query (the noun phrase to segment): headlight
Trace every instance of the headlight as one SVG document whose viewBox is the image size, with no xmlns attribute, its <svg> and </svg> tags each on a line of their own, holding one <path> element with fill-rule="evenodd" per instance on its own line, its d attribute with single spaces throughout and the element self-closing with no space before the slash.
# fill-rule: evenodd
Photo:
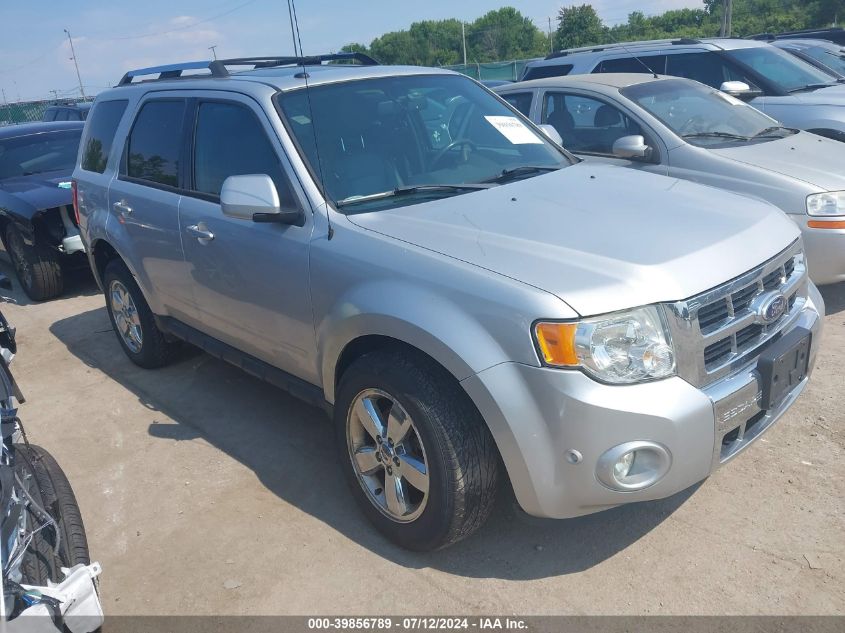
<svg viewBox="0 0 845 633">
<path fill-rule="evenodd" d="M 807 213 L 812 216 L 832 216 L 845 215 L 845 191 L 839 191 L 835 192 L 826 192 L 809 195 L 806 200 L 806 205 Z"/>
<path fill-rule="evenodd" d="M 665 327 L 661 309 L 655 306 L 650 306 L 633 310 L 597 317 L 588 318 L 572 323 L 539 322 L 535 324 L 534 333 L 540 356 L 546 365 L 557 367 L 578 367 L 600 381 L 616 384 L 627 384 L 668 377 L 675 374 L 675 356 L 670 337 Z"/>
</svg>

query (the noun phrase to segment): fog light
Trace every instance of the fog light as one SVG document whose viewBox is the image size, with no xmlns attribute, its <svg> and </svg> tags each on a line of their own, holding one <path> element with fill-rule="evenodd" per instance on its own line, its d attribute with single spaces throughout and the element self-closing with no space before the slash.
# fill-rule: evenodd
<svg viewBox="0 0 845 633">
<path fill-rule="evenodd" d="M 635 491 L 644 489 L 657 483 L 668 471 L 671 465 L 671 454 L 665 447 L 655 442 L 643 441 L 635 441 L 619 445 L 606 451 L 598 460 L 596 473 L 599 480 L 606 486 L 614 490 L 623 491 Z"/>
</svg>

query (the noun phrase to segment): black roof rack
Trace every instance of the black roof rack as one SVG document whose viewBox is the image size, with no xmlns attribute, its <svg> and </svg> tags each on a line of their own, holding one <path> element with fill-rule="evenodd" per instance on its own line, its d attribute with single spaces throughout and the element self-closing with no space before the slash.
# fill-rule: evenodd
<svg viewBox="0 0 845 633">
<path fill-rule="evenodd" d="M 326 62 L 339 62 L 343 61 L 356 62 L 361 65 L 379 65 L 379 62 L 370 56 L 359 52 L 346 52 L 301 57 L 289 56 L 234 58 L 230 59 L 187 62 L 145 68 L 127 71 L 117 85 L 123 86 L 132 84 L 135 78 L 151 75 L 159 75 L 154 79 L 144 81 L 151 81 L 173 79 L 188 77 L 226 77 L 231 74 L 226 66 L 250 66 L 254 69 L 287 66 L 309 66 L 320 65 Z M 183 75 L 184 71 L 190 70 L 208 70 L 211 74 L 191 75 Z"/>
</svg>

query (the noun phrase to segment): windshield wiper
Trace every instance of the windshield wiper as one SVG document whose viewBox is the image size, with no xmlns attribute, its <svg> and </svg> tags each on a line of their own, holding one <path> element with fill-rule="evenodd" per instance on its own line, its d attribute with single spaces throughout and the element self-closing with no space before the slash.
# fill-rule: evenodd
<svg viewBox="0 0 845 633">
<path fill-rule="evenodd" d="M 412 185 L 381 192 L 365 195 L 350 196 L 340 200 L 335 203 L 338 208 L 356 204 L 389 198 L 410 195 L 417 193 L 434 192 L 456 192 L 478 190 L 490 188 L 491 185 L 480 183 L 465 183 L 463 184 L 432 184 Z"/>
<path fill-rule="evenodd" d="M 483 183 L 503 183 L 521 176 L 543 172 L 557 171 L 563 167 L 557 166 L 536 166 L 526 165 L 509 169 L 505 169 L 497 175 L 488 179 L 481 181 Z"/>
<path fill-rule="evenodd" d="M 685 139 L 698 138 L 721 138 L 744 141 L 748 141 L 751 137 L 724 132 L 714 131 L 710 132 L 700 132 L 681 135 Z"/>
<path fill-rule="evenodd" d="M 790 95 L 791 94 L 799 92 L 812 91 L 836 85 L 836 83 L 819 83 L 815 84 L 808 84 L 804 86 L 792 89 L 787 91 Z"/>
<path fill-rule="evenodd" d="M 754 134 L 751 138 L 753 139 L 760 138 L 768 136 L 775 136 L 771 133 L 778 131 L 784 131 L 792 133 L 796 133 L 798 130 L 779 125 L 768 127 Z"/>
</svg>

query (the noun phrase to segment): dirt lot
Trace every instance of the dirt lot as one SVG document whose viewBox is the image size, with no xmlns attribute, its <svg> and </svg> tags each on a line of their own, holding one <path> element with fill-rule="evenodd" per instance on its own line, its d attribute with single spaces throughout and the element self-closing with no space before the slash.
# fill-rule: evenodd
<svg viewBox="0 0 845 633">
<path fill-rule="evenodd" d="M 550 521 L 525 517 L 504 499 L 491 522 L 476 536 L 452 549 L 429 555 L 412 554 L 393 547 L 371 531 L 348 494 L 335 461 L 330 428 L 323 414 L 219 361 L 189 349 L 174 366 L 152 372 L 137 369 L 124 357 L 110 328 L 102 297 L 87 274 L 78 276 L 64 299 L 30 306 L 17 288 L 3 311 L 18 328 L 19 352 L 13 370 L 28 400 L 21 412 L 31 440 L 50 449 L 67 471 L 83 510 L 92 556 L 103 564 L 102 593 L 107 614 L 329 613 L 334 614 L 659 614 L 845 614 L 845 413 L 842 408 L 845 368 L 845 283 L 823 290 L 829 308 L 823 345 L 811 385 L 793 409 L 754 447 L 698 487 L 661 502 L 635 505 L 576 520 Z"/>
</svg>

